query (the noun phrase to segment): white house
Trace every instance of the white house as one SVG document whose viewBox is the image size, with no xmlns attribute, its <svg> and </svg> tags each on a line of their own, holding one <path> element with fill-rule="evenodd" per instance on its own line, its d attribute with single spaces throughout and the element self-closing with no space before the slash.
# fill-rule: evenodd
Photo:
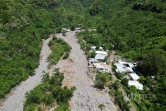
<svg viewBox="0 0 166 111">
<path fill-rule="evenodd" d="M 126 68 L 123 64 L 117 63 L 113 64 L 117 67 L 116 72 L 124 73 L 127 72 Z"/>
<path fill-rule="evenodd" d="M 132 80 L 137 81 L 140 77 L 135 73 L 131 73 L 129 74 L 132 79 Z"/>
<path fill-rule="evenodd" d="M 94 53 L 103 55 L 105 56 L 108 56 L 108 52 L 104 51 L 97 51 Z"/>
<path fill-rule="evenodd" d="M 102 54 L 96 54 L 95 59 L 100 60 L 104 61 L 102 60 L 104 60 L 106 56 Z"/>
<path fill-rule="evenodd" d="M 134 86 L 139 90 L 143 90 L 143 85 L 141 84 L 137 81 L 135 81 L 129 80 L 128 83 L 129 88 L 130 86 Z"/>
</svg>

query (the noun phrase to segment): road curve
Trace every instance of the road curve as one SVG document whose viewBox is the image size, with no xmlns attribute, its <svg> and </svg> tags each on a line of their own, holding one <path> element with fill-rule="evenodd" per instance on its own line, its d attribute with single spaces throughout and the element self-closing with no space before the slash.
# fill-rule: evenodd
<svg viewBox="0 0 166 111">
<path fill-rule="evenodd" d="M 41 82 L 42 77 L 43 73 L 42 73 L 43 71 L 47 72 L 48 70 L 47 65 L 48 67 L 48 64 L 47 59 L 49 55 L 51 52 L 51 51 L 48 45 L 49 41 L 53 38 L 51 37 L 43 41 L 43 44 L 40 55 L 40 60 L 38 68 L 36 69 L 35 70 L 36 75 L 32 76 L 30 76 L 27 80 L 22 82 L 19 86 L 17 86 L 14 90 L 7 98 L 4 102 L 3 106 L 0 107 L 0 111 L 23 111 L 23 103 L 25 99 L 25 94 L 26 92 L 31 90 Z"/>
</svg>

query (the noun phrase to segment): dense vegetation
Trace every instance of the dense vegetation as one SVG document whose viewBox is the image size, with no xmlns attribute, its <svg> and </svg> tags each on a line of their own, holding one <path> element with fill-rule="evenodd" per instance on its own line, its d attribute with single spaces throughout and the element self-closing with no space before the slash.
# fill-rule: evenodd
<svg viewBox="0 0 166 111">
<path fill-rule="evenodd" d="M 144 86 L 144 90 L 135 92 L 134 88 L 126 90 L 128 94 L 132 92 L 133 93 L 139 96 L 140 101 L 134 100 L 134 101 L 138 107 L 138 110 L 145 111 L 151 110 L 154 111 L 156 110 L 160 111 L 165 110 L 166 102 L 163 98 L 165 97 L 165 92 L 166 86 L 165 82 L 166 76 L 166 69 L 165 71 L 166 63 L 166 31 L 165 33 L 166 27 L 166 1 L 162 0 L 117 0 L 93 0 L 89 7 L 88 4 L 87 14 L 85 19 L 87 19 L 85 26 L 95 30 L 89 32 L 88 29 L 83 32 L 79 34 L 79 41 L 83 48 L 89 50 L 90 46 L 96 45 L 98 47 L 102 46 L 106 50 L 110 50 L 112 49 L 116 50 L 117 54 L 121 55 L 126 58 L 130 60 L 134 60 L 139 61 L 138 67 L 136 68 L 136 72 L 139 73 L 139 76 L 142 76 L 140 80 Z M 127 80 L 123 80 L 123 76 L 119 73 L 118 76 L 127 87 Z M 155 78 L 154 80 L 149 76 L 154 76 Z"/>
<path fill-rule="evenodd" d="M 56 29 L 58 31 L 63 27 L 75 29 L 73 27 L 79 26 L 86 29 L 84 32 L 79 34 L 80 43 L 84 50 L 88 50 L 90 46 L 95 45 L 98 47 L 103 46 L 105 51 L 113 49 L 119 54 L 131 60 L 141 61 L 136 69 L 142 77 L 141 80 L 145 87 L 144 91 L 139 91 L 136 93 L 145 94 L 154 94 L 158 98 L 154 101 L 146 99 L 138 103 L 136 100 L 136 103 L 141 111 L 145 111 L 149 110 L 156 111 L 154 110 L 161 111 L 165 110 L 166 102 L 165 98 L 166 84 L 166 72 L 165 68 L 166 64 L 166 27 L 166 0 L 39 0 L 25 0 L 27 1 L 20 0 L 14 1 L 0 0 L 0 62 L 0 98 L 2 98 L 9 92 L 11 88 L 20 83 L 20 81 L 25 80 L 34 70 L 38 65 L 39 54 L 41 46 L 41 39 L 45 38 Z M 155 84 L 153 79 L 149 76 L 155 76 Z M 97 29 L 92 31 L 87 31 L 91 29 Z M 155 87 L 151 87 L 152 83 Z"/>
<path fill-rule="evenodd" d="M 112 80 L 111 74 L 106 72 L 102 73 L 103 72 L 97 72 L 95 83 L 95 87 L 100 89 L 104 89 L 105 86 L 109 84 L 108 83 Z"/>
<path fill-rule="evenodd" d="M 42 39 L 46 39 L 50 34 L 63 27 L 68 27 L 75 26 L 82 21 L 83 17 L 81 15 L 80 11 L 78 16 L 77 12 L 81 10 L 84 10 L 80 2 L 76 0 L 61 0 L 63 1 L 57 0 L 25 0 L 27 1 L 19 0 L 0 0 L 0 62 L 0 98 L 4 98 L 6 94 L 10 92 L 10 89 L 19 84 L 22 80 L 26 80 L 29 75 L 33 75 L 34 69 L 38 66 L 39 56 L 40 51 L 42 44 Z M 66 53 L 66 58 L 68 55 Z"/>
<path fill-rule="evenodd" d="M 72 95 L 74 90 L 75 90 L 75 87 L 73 87 L 70 89 L 69 89 L 66 87 L 62 88 L 61 86 L 62 81 L 64 78 L 63 73 L 61 73 L 57 70 L 54 71 L 54 77 L 53 75 L 50 79 L 48 73 L 43 76 L 42 83 L 32 90 L 31 91 L 26 93 L 26 102 L 24 104 L 24 110 L 27 111 L 31 111 L 38 110 L 42 111 L 47 110 L 53 106 L 58 105 L 58 109 L 54 110 L 57 111 L 69 111 L 68 105 L 68 101 Z"/>
<path fill-rule="evenodd" d="M 52 51 L 52 52 L 49 57 L 48 60 L 49 58 L 50 65 L 54 65 L 57 64 L 58 60 L 62 57 L 64 59 L 68 58 L 68 57 L 70 53 L 71 47 L 65 42 L 61 39 L 54 37 L 53 40 L 52 39 L 49 43 L 50 48 Z"/>
<path fill-rule="evenodd" d="M 42 111 L 47 110 L 52 107 L 54 106 L 58 106 L 55 111 L 69 111 L 68 105 L 68 101 L 72 95 L 74 90 L 75 90 L 75 87 L 73 87 L 70 89 L 69 89 L 66 87 L 62 88 L 61 85 L 62 85 L 62 81 L 64 78 L 63 73 L 60 73 L 58 69 L 55 69 L 53 72 L 53 76 L 50 78 L 48 73 L 44 75 L 43 74 L 42 83 L 29 92 L 26 93 L 26 100 L 24 104 L 24 110 L 27 111 L 41 110 Z M 51 66 L 52 65 L 56 64 L 61 57 L 64 59 L 68 58 L 71 47 L 64 41 L 62 39 L 54 37 L 49 43 L 50 49 L 51 47 L 52 52 L 49 56 L 49 61 Z"/>
</svg>

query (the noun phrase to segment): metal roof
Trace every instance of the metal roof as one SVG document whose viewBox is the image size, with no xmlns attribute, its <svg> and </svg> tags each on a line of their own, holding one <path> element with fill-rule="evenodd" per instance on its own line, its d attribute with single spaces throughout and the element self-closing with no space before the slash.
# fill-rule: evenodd
<svg viewBox="0 0 166 111">
<path fill-rule="evenodd" d="M 132 85 L 136 87 L 137 89 L 142 90 L 143 90 L 143 85 L 141 84 L 137 81 L 133 81 L 129 80 L 128 83 L 129 86 L 133 86 Z"/>
<path fill-rule="evenodd" d="M 131 73 L 129 74 L 133 80 L 138 80 L 140 77 L 135 73 Z"/>
<path fill-rule="evenodd" d="M 100 54 L 97 54 L 95 57 L 95 59 L 100 60 L 104 60 L 105 58 L 105 56 Z"/>
</svg>

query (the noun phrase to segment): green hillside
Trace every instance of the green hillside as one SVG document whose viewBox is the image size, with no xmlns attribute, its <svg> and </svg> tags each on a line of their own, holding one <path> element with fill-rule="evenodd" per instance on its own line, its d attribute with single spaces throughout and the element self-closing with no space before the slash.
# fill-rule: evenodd
<svg viewBox="0 0 166 111">
<path fill-rule="evenodd" d="M 92 32 L 88 32 L 82 33 L 83 39 L 87 41 L 87 43 L 91 45 L 95 45 L 99 47 L 101 46 L 105 49 L 112 49 L 116 50 L 117 54 L 121 55 L 129 60 L 135 60 L 140 62 L 135 70 L 142 76 L 140 80 L 144 85 L 144 91 L 137 91 L 134 97 L 134 101 L 140 111 L 162 111 L 166 109 L 166 102 L 164 97 L 166 97 L 165 93 L 166 89 L 166 30 L 166 1 L 164 0 L 114 0 L 94 0 L 91 6 L 86 11 L 89 15 L 87 26 L 92 28 L 96 28 L 97 30 Z M 149 76 L 154 76 L 156 80 L 154 80 Z M 110 48 L 112 47 L 108 44 L 113 44 L 114 47 Z M 152 88 L 153 84 L 156 87 Z M 126 93 L 132 93 L 130 91 Z"/>
<path fill-rule="evenodd" d="M 166 0 L 0 0 L 0 98 L 4 98 L 6 94 L 10 92 L 11 89 L 22 81 L 27 79 L 29 75 L 33 75 L 35 69 L 38 65 L 40 51 L 42 43 L 41 39 L 45 39 L 52 33 L 60 30 L 62 27 L 71 28 L 79 26 L 86 29 L 84 33 L 81 35 L 88 45 L 102 46 L 106 49 L 114 49 L 120 55 L 130 60 L 135 60 L 140 62 L 136 70 L 139 72 L 142 77 L 141 80 L 144 84 L 145 88 L 144 91 L 138 92 L 143 95 L 148 94 L 155 95 L 156 99 L 152 101 L 145 98 L 140 102 L 135 102 L 140 111 L 164 111 L 166 108 L 165 92 L 166 92 Z M 152 80 L 149 76 L 155 76 L 156 80 L 155 87 L 151 89 Z M 87 29 L 96 29 L 96 31 L 89 32 Z"/>
<path fill-rule="evenodd" d="M 33 75 L 35 67 L 38 67 L 39 55 L 42 43 L 42 39 L 46 39 L 50 34 L 63 27 L 70 27 L 75 25 L 79 23 L 83 19 L 82 14 L 78 15 L 77 12 L 82 10 L 82 13 L 84 9 L 80 2 L 76 0 L 69 0 L 71 1 L 65 0 L 62 1 L 58 0 L 9 0 L 0 0 L 0 62 L 0 98 L 4 98 L 6 94 L 10 92 L 10 89 L 19 84 L 22 80 L 26 80 L 29 75 Z M 77 11 L 74 10 L 77 9 Z"/>
</svg>

